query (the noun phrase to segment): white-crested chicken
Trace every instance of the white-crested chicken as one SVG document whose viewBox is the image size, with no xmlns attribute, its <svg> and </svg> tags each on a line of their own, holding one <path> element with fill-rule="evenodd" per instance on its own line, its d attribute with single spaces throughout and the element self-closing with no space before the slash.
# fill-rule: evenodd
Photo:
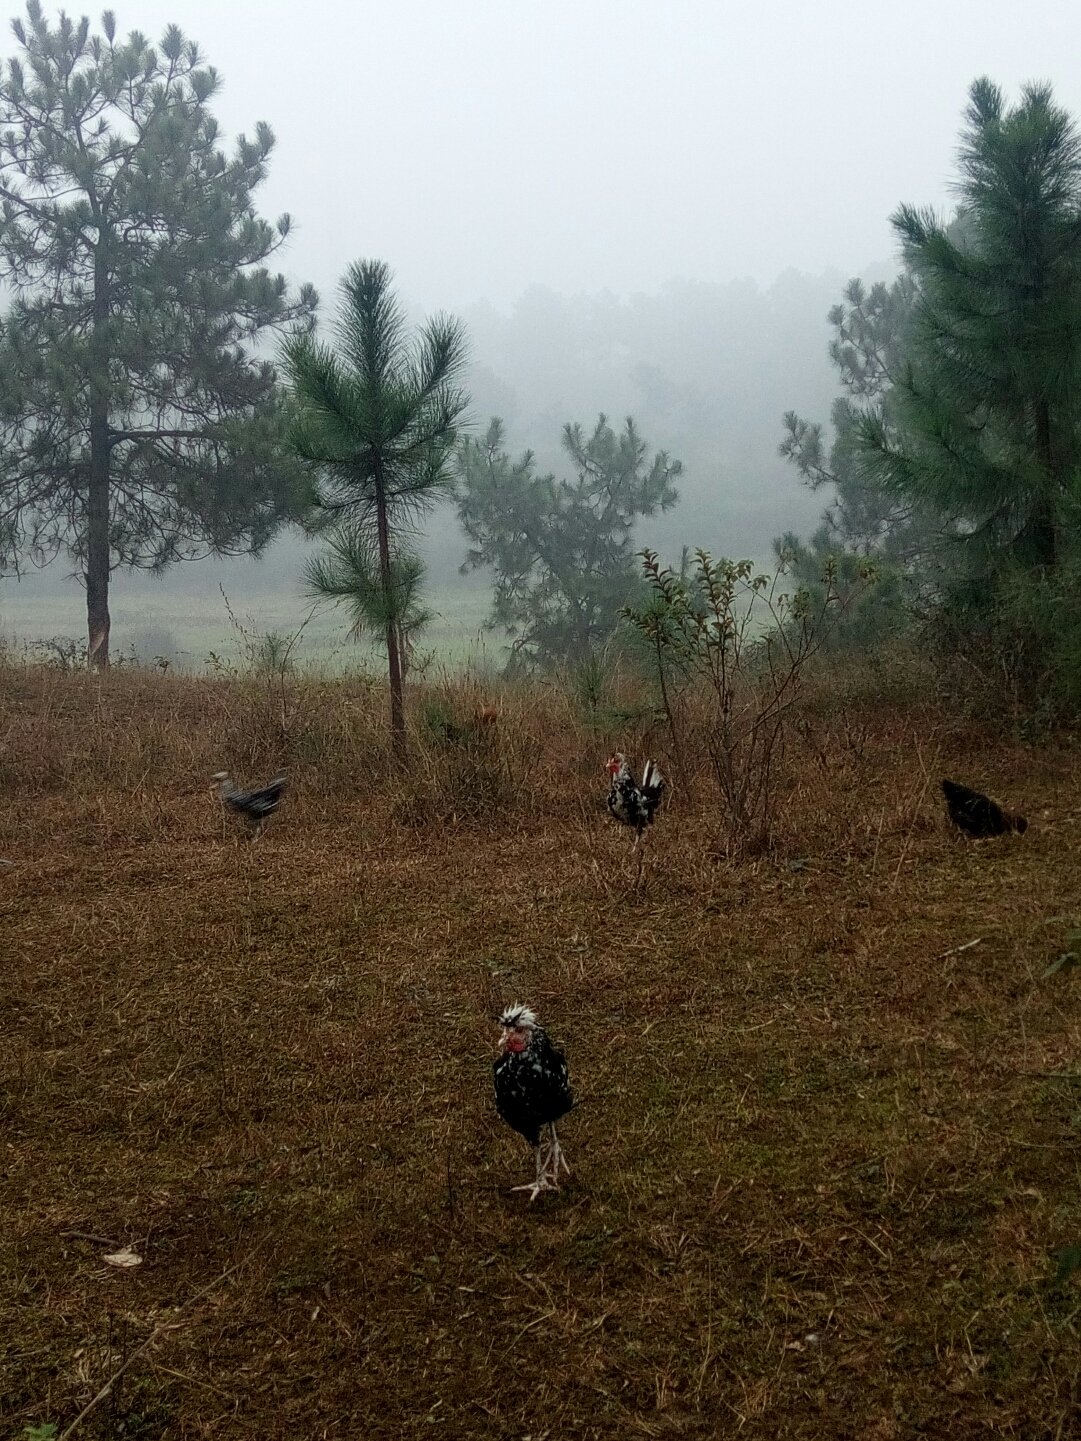
<svg viewBox="0 0 1081 1441">
<path fill-rule="evenodd" d="M 567 1063 L 562 1051 L 553 1044 L 531 1008 L 517 1002 L 503 1011 L 498 1021 L 501 1031 L 498 1055 L 493 1065 L 496 1106 L 502 1118 L 534 1148 L 536 1163 L 535 1182 L 512 1189 L 529 1190 L 531 1203 L 543 1190 L 558 1189 L 560 1167 L 570 1173 L 556 1133 L 555 1122 L 568 1113 L 574 1104 Z"/>
</svg>

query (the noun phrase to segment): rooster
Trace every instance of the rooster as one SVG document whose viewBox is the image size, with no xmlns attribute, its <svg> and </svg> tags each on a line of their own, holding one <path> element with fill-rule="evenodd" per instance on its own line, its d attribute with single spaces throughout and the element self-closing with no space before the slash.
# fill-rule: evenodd
<svg viewBox="0 0 1081 1441">
<path fill-rule="evenodd" d="M 635 828 L 637 845 L 645 828 L 651 825 L 665 786 L 665 779 L 653 760 L 646 760 L 641 785 L 637 785 L 623 753 L 615 753 L 608 760 L 606 770 L 611 779 L 607 802 L 609 812 L 617 821 Z"/>
<path fill-rule="evenodd" d="M 265 823 L 279 807 L 286 788 L 287 778 L 281 773 L 262 788 L 249 791 L 237 790 L 227 772 L 218 772 L 211 779 L 217 786 L 222 805 L 245 819 L 252 828 L 253 839 L 258 839 Z"/>
<path fill-rule="evenodd" d="M 950 819 L 958 828 L 973 838 L 986 838 L 1014 831 L 1022 834 L 1027 828 L 1028 822 L 1024 816 L 1008 814 L 988 797 L 965 786 L 947 779 L 943 779 L 942 786 Z"/>
<path fill-rule="evenodd" d="M 535 1181 L 512 1189 L 529 1190 L 531 1203 L 541 1191 L 558 1188 L 560 1168 L 570 1173 L 556 1134 L 555 1122 L 570 1111 L 574 1103 L 566 1060 L 561 1050 L 554 1046 L 531 1008 L 516 1002 L 498 1018 L 501 1031 L 499 1054 L 494 1063 L 494 1083 L 497 1108 L 502 1118 L 534 1147 L 536 1160 Z"/>
</svg>

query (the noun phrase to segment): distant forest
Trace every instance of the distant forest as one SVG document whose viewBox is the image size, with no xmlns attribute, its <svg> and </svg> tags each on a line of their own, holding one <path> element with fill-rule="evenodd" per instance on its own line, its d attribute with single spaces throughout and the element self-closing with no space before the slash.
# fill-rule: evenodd
<svg viewBox="0 0 1081 1441">
<path fill-rule="evenodd" d="M 503 417 L 511 449 L 533 448 L 541 467 L 563 474 L 567 465 L 558 440 L 565 420 L 590 423 L 603 411 L 615 424 L 631 414 L 650 445 L 665 449 L 684 463 L 678 507 L 642 526 L 642 538 L 664 551 L 690 541 L 727 554 L 767 557 L 778 530 L 814 526 L 823 501 L 810 495 L 778 454 L 784 411 L 826 415 L 839 386 L 829 359 L 827 315 L 848 279 L 838 272 L 814 277 L 790 271 L 765 291 L 747 280 L 721 285 L 676 280 L 655 295 L 562 297 L 540 287 L 530 290 L 507 317 L 482 304 L 466 312 L 476 363 L 471 379 L 475 413 Z"/>
<path fill-rule="evenodd" d="M 540 467 L 565 476 L 570 468 L 559 438 L 567 420 L 590 426 L 603 411 L 616 426 L 631 414 L 649 445 L 667 450 L 684 463 L 677 507 L 640 525 L 641 540 L 672 556 L 686 543 L 767 562 L 773 537 L 789 528 L 803 534 L 814 528 L 827 497 L 812 495 L 778 453 L 786 410 L 825 417 L 840 387 L 827 353 L 830 334 L 827 317 L 848 278 L 839 271 L 813 277 L 790 270 L 766 290 L 746 280 L 722 285 L 676 280 L 655 294 L 565 296 L 534 286 L 507 314 L 482 301 L 461 312 L 470 336 L 471 428 L 481 435 L 492 416 L 501 415 L 511 451 L 535 450 Z M 143 592 L 177 595 L 215 589 L 219 577 L 244 600 L 300 586 L 301 539 L 287 532 L 260 561 L 210 561 L 170 567 L 161 580 L 117 571 L 113 584 L 118 597 Z M 450 507 L 424 524 L 423 546 L 432 585 L 442 590 L 486 588 L 484 576 L 458 577 L 468 544 Z M 54 594 L 70 586 L 62 563 L 29 577 L 22 594 Z M 870 267 L 864 275 L 888 274 L 887 267 Z M 14 598 L 13 580 L 0 587 Z"/>
</svg>

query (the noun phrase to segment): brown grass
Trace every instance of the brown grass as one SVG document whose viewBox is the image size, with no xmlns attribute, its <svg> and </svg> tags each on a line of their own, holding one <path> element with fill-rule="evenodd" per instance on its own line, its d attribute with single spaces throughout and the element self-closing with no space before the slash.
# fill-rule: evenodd
<svg viewBox="0 0 1081 1441">
<path fill-rule="evenodd" d="M 739 865 L 722 857 L 704 787 L 670 798 L 639 867 L 602 815 L 603 759 L 616 744 L 636 755 L 663 736 L 587 729 L 556 689 L 491 695 L 475 685 L 414 698 L 416 768 L 403 783 L 390 779 L 380 690 L 358 683 L 195 681 L 133 673 L 98 679 L 10 668 L 0 677 L 0 910 L 0 1433 L 20 1438 L 30 1423 L 70 1424 L 123 1366 L 118 1382 L 76 1428 L 83 1438 L 610 1437 L 1071 1437 L 1081 1420 L 1078 1280 L 1055 1281 L 1055 1254 L 1081 1237 L 1075 1071 L 1079 1039 L 1077 972 L 1040 980 L 1080 912 L 1078 753 L 1065 742 L 1038 752 L 962 730 L 923 708 L 811 701 L 786 745 L 777 851 Z M 490 1093 L 491 1007 L 516 996 L 533 1002 L 567 1049 L 581 1104 L 561 1130 L 575 1175 L 562 1192 L 534 1204 L 509 1189 L 530 1175 L 529 1152 L 496 1118 Z M 946 833 L 936 787 L 944 772 L 978 783 L 1031 817 L 1026 837 L 973 846 Z M 286 762 L 294 791 L 257 846 L 235 840 L 206 787 L 209 773 L 226 765 L 245 783 Z M 425 732 L 422 709 L 434 700 L 466 719 L 494 703 L 499 721 L 454 746 Z M 124 1244 L 146 1259 L 126 1272 L 101 1259 Z"/>
</svg>

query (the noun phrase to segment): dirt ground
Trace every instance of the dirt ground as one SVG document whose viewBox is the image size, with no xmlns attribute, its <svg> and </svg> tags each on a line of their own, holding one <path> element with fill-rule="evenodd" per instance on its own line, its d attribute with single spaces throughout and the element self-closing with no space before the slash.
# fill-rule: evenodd
<svg viewBox="0 0 1081 1441">
<path fill-rule="evenodd" d="M 257 845 L 238 839 L 205 786 L 218 724 L 237 770 L 272 759 L 237 742 L 244 726 L 226 688 L 8 677 L 0 720 L 0 1030 L 0 1434 L 105 1438 L 600 1437 L 1066 1438 L 1081 1433 L 1081 1283 L 1059 1259 L 1081 1240 L 1079 971 L 1043 976 L 1081 920 L 1081 754 L 1065 741 L 1035 747 L 874 713 L 848 748 L 829 727 L 788 760 L 784 843 L 768 855 L 734 860 L 718 846 L 708 796 L 671 796 L 640 863 L 602 814 L 604 737 L 569 732 L 566 774 L 535 776 L 505 809 L 463 819 L 383 789 L 375 760 L 362 786 L 295 747 L 289 799 Z M 574 1174 L 559 1193 L 529 1203 L 530 1151 L 496 1116 L 491 1084 L 495 1007 L 517 997 L 532 1003 L 567 1053 L 579 1104 L 560 1131 Z M 956 774 L 1027 810 L 1026 836 L 969 844 L 948 832 L 936 787 L 939 774 Z M 126 1247 L 142 1260 L 125 1268 L 104 1259 Z M 528 760 L 511 746 L 511 780 Z"/>
</svg>

